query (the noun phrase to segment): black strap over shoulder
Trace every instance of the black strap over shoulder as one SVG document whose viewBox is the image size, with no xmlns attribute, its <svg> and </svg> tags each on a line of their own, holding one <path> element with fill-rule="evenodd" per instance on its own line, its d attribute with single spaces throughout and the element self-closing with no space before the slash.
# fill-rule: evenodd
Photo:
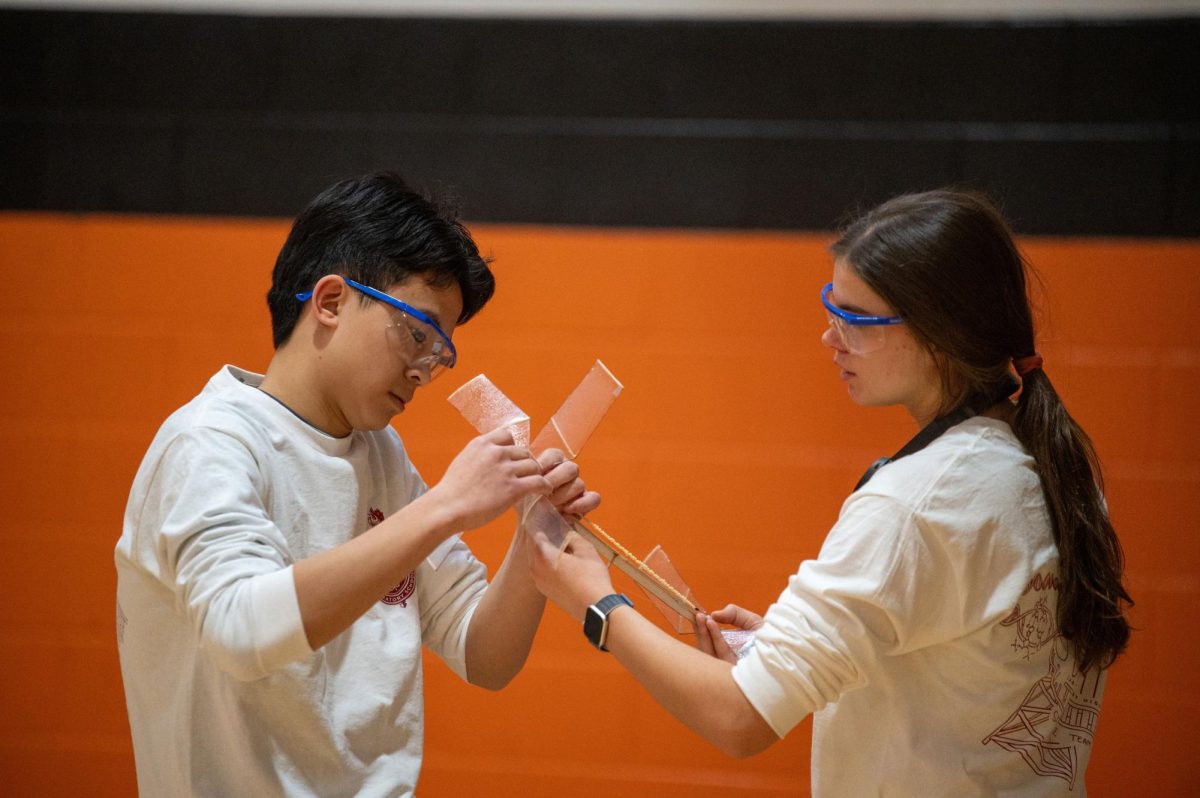
<svg viewBox="0 0 1200 798">
<path fill-rule="evenodd" d="M 939 437 L 950 428 L 976 415 L 983 410 L 1011 396 L 1019 386 L 1015 380 L 1009 380 L 1001 387 L 994 396 L 990 398 L 979 396 L 974 397 L 955 409 L 929 423 L 893 455 L 889 457 L 881 457 L 872 464 L 860 478 L 854 489 L 856 491 L 868 482 L 880 468 L 889 463 L 923 449 Z"/>
</svg>

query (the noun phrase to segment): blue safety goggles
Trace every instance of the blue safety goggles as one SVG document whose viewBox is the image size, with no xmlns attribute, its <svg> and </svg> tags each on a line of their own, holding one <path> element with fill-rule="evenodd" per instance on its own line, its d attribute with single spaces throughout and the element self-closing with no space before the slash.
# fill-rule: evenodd
<svg viewBox="0 0 1200 798">
<path fill-rule="evenodd" d="M 820 293 L 821 301 L 827 312 L 829 323 L 842 341 L 847 350 L 855 354 L 866 354 L 882 347 L 885 341 L 884 331 L 887 326 L 904 324 L 901 316 L 884 316 L 860 314 L 845 310 L 835 305 L 827 298 L 834 285 L 830 282 L 825 285 Z"/>
<path fill-rule="evenodd" d="M 451 339 L 429 315 L 386 293 L 348 278 L 342 277 L 347 284 L 371 298 L 384 303 L 400 312 L 400 324 L 391 325 L 398 329 L 401 323 L 407 331 L 412 350 L 410 360 L 411 364 L 428 370 L 430 380 L 456 364 L 457 354 Z M 296 294 L 296 299 L 303 302 L 311 298 L 312 290 Z"/>
</svg>

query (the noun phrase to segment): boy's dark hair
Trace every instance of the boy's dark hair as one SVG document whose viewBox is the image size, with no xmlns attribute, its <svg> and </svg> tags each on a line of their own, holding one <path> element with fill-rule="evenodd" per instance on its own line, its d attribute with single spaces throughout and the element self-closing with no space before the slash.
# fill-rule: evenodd
<svg viewBox="0 0 1200 798">
<path fill-rule="evenodd" d="M 446 287 L 457 281 L 463 295 L 463 309 L 457 323 L 465 323 L 483 307 L 494 293 L 494 277 L 472 238 L 453 210 L 412 190 L 400 176 L 386 171 L 341 181 L 322 192 L 299 214 L 277 258 L 267 299 L 272 319 L 273 344 L 277 348 L 288 340 L 298 320 L 302 304 L 295 295 L 312 289 L 321 277 L 335 273 L 383 290 L 417 273 L 435 287 Z"/>
</svg>

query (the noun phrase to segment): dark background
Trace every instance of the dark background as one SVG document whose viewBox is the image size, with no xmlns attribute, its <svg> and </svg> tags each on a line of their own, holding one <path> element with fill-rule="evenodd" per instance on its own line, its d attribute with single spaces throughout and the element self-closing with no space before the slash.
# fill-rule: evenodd
<svg viewBox="0 0 1200 798">
<path fill-rule="evenodd" d="M 336 178 L 380 168 L 396 169 L 424 188 L 452 190 L 471 221 L 608 226 L 828 229 L 848 212 L 900 192 L 953 183 L 974 186 L 995 195 L 1022 234 L 1194 236 L 1200 234 L 1200 27 L 1198 19 L 1035 22 L 770 22 L 278 17 L 2 10 L 0 19 L 0 209 L 292 217 L 312 195 Z"/>
</svg>

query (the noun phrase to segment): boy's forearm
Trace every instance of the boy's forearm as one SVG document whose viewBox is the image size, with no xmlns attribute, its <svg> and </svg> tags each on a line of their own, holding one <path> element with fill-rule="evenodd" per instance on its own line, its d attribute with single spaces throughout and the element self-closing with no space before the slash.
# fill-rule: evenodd
<svg viewBox="0 0 1200 798">
<path fill-rule="evenodd" d="M 298 561 L 294 569 L 295 586 L 305 633 L 311 648 L 315 650 L 331 640 L 347 628 L 383 596 L 407 573 L 411 571 L 445 539 L 456 531 L 451 521 L 442 514 L 436 497 L 427 493 L 377 526 L 337 547 Z"/>
<path fill-rule="evenodd" d="M 523 667 L 531 647 L 545 607 L 545 597 L 537 590 L 529 571 L 524 532 L 517 531 L 503 563 L 492 580 L 471 619 L 466 642 L 466 659 L 468 680 L 473 684 L 495 691 L 507 685 Z"/>
</svg>

